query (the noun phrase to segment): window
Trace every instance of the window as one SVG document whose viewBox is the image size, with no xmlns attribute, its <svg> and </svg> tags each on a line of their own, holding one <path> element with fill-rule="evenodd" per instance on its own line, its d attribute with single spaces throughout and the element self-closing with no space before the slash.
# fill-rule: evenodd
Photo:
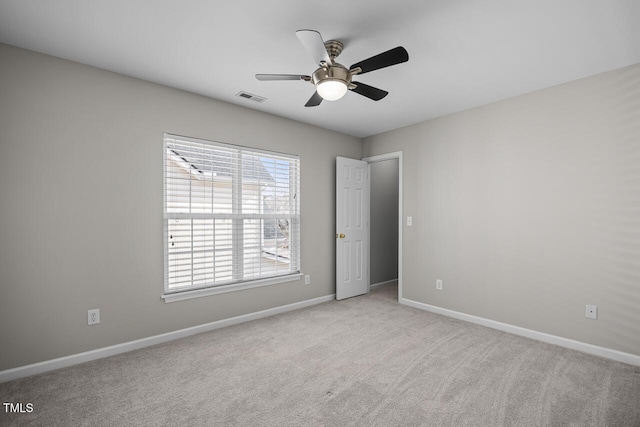
<svg viewBox="0 0 640 427">
<path fill-rule="evenodd" d="M 165 300 L 172 300 L 171 295 L 198 290 L 193 296 L 222 292 L 251 287 L 277 282 L 298 279 L 300 274 L 299 199 L 299 158 L 295 156 L 166 134 L 164 138 L 164 192 Z"/>
</svg>

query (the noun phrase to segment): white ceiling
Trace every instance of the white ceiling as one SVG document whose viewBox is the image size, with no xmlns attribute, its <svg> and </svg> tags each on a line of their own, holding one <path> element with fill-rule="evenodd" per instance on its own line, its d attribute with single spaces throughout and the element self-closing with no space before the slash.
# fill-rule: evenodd
<svg viewBox="0 0 640 427">
<path fill-rule="evenodd" d="M 199 0 L 0 0 L 0 42 L 64 58 L 360 137 L 364 137 L 617 68 L 640 62 L 640 0 L 355 0 L 340 2 L 315 2 L 295 0 L 243 0 L 225 1 Z M 259 73 L 311 74 L 316 66 L 295 35 L 297 29 L 317 29 L 325 40 L 338 39 L 346 45 L 338 61 L 347 66 L 401 44 L 409 53 L 409 62 L 354 78 L 391 93 L 378 103 L 351 92 L 338 102 L 323 102 L 318 108 L 303 107 L 315 89 L 303 81 L 258 82 L 253 75 Z M 234 96 L 243 90 L 269 99 L 262 104 Z"/>
</svg>

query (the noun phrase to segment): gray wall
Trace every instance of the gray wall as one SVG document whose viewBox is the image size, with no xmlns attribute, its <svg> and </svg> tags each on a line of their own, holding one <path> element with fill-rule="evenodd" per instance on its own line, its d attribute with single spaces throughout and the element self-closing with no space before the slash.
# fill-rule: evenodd
<svg viewBox="0 0 640 427">
<path fill-rule="evenodd" d="M 399 164 L 397 159 L 392 159 L 370 164 L 370 274 L 370 284 L 380 283 L 398 278 L 397 260 L 398 254 L 398 174 Z"/>
<path fill-rule="evenodd" d="M 414 226 L 403 234 L 403 296 L 408 299 L 634 354 L 640 356 L 640 65 L 635 65 L 368 138 L 363 142 L 363 156 L 404 150 L 404 215 L 413 216 Z M 599 306 L 599 320 L 585 319 L 585 303 Z M 435 279 L 443 279 L 444 291 L 435 291 Z"/>
<path fill-rule="evenodd" d="M 640 66 L 629 67 L 366 139 L 363 144 L 351 137 L 104 71 L 0 44 L 0 366 L 2 370 L 335 293 L 335 155 L 353 158 L 404 150 L 404 211 L 414 217 L 414 226 L 404 232 L 404 298 L 640 355 L 640 104 Z M 162 214 L 162 132 L 172 133 L 299 154 L 302 161 L 302 270 L 312 276 L 312 286 L 295 282 L 167 304 L 160 299 L 163 287 Z M 89 308 L 101 308 L 102 324 L 90 327 L 85 324 Z M 597 322 L 584 317 L 585 304 L 597 304 L 600 310 Z M 435 278 L 444 279 L 444 291 L 435 291 Z"/>
<path fill-rule="evenodd" d="M 0 44 L 0 306 L 0 370 L 42 361 L 330 294 L 335 293 L 335 156 L 361 158 L 361 143 L 359 139 L 97 69 Z M 162 132 L 172 133 L 297 154 L 301 157 L 302 272 L 312 275 L 311 286 L 300 281 L 167 304 L 159 298 L 163 291 L 162 164 Z M 101 324 L 87 327 L 87 309 L 101 308 Z"/>
</svg>

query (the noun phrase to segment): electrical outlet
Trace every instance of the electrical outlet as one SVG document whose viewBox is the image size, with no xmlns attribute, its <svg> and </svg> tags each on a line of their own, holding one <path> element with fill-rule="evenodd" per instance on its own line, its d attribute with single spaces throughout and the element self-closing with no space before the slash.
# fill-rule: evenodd
<svg viewBox="0 0 640 427">
<path fill-rule="evenodd" d="M 439 290 L 443 290 L 443 281 L 441 279 L 437 279 L 436 282 L 436 289 Z"/>
<path fill-rule="evenodd" d="M 597 306 L 593 305 L 586 305 L 586 317 L 592 319 L 597 320 Z"/>
<path fill-rule="evenodd" d="M 100 322 L 100 310 L 98 309 L 91 309 L 93 310 L 88 310 L 88 325 L 92 325 L 99 324 Z"/>
<path fill-rule="evenodd" d="M 304 278 L 304 282 L 307 286 L 308 285 L 311 283 L 310 275 L 305 275 Z"/>
</svg>

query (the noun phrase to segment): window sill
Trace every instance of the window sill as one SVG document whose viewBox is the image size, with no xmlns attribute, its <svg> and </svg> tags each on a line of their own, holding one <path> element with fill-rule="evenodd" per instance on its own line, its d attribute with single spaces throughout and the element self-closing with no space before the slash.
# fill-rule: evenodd
<svg viewBox="0 0 640 427">
<path fill-rule="evenodd" d="M 219 294 L 266 286 L 299 280 L 302 276 L 302 272 L 288 275 L 250 281 L 234 284 L 194 290 L 171 293 L 165 293 L 160 297 L 167 303 L 209 296 Z"/>
</svg>

